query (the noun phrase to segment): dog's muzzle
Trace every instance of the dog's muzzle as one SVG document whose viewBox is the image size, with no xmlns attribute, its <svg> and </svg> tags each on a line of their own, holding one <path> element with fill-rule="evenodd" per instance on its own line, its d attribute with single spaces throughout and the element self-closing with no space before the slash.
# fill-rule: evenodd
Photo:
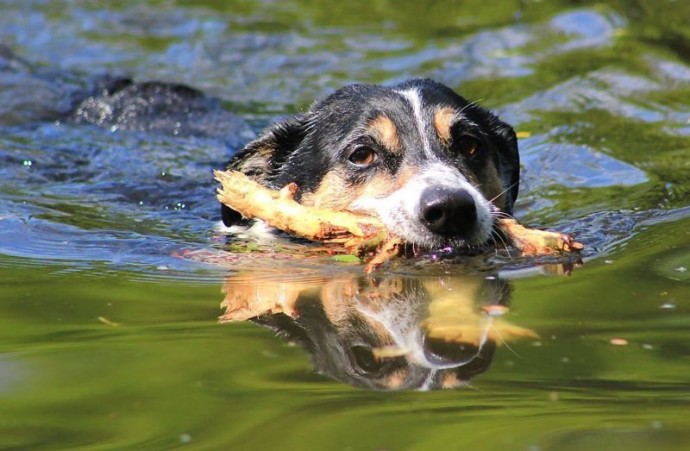
<svg viewBox="0 0 690 451">
<path fill-rule="evenodd" d="M 438 162 L 434 162 L 418 170 L 418 174 L 407 181 L 403 186 L 384 197 L 363 197 L 356 200 L 351 206 L 350 210 L 378 216 L 389 230 L 409 242 L 425 247 L 432 247 L 449 244 L 456 245 L 481 245 L 489 239 L 493 225 L 490 202 L 455 168 Z"/>
</svg>

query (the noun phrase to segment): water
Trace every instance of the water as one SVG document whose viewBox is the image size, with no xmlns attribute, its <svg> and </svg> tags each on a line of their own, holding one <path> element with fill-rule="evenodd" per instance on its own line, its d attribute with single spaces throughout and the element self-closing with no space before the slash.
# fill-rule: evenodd
<svg viewBox="0 0 690 451">
<path fill-rule="evenodd" d="M 687 2 L 476 2 L 184 2 L 119 2 L 115 7 L 87 1 L 0 1 L 0 40 L 23 60 L 0 57 L 0 447 L 8 448 L 383 449 L 686 449 L 690 447 L 688 347 L 690 320 L 690 10 Z M 289 246 L 269 258 L 226 252 L 226 240 L 214 227 L 219 218 L 211 172 L 265 124 L 305 108 L 316 98 L 352 81 L 391 83 L 413 76 L 431 76 L 496 110 L 520 132 L 523 175 L 517 215 L 523 222 L 570 232 L 587 245 L 585 264 L 566 276 L 558 265 L 514 264 L 490 266 L 484 259 L 420 265 L 409 261 L 378 275 L 374 282 L 362 277 L 359 266 L 322 257 L 293 258 L 305 249 Z M 183 123 L 171 133 L 85 125 L 63 120 L 65 113 L 105 74 L 189 84 L 218 99 L 205 123 Z M 457 387 L 450 390 L 375 391 L 367 388 Z M 408 338 L 402 347 L 393 335 L 403 330 Z M 262 313 L 259 321 L 238 321 Z"/>
</svg>

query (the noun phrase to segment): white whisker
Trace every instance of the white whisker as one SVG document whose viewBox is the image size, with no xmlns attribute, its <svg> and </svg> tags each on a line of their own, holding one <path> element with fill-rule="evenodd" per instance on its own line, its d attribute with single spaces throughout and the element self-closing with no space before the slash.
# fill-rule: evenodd
<svg viewBox="0 0 690 451">
<path fill-rule="evenodd" d="M 507 243 L 500 232 L 499 230 L 493 229 L 491 235 L 504 246 L 503 247 L 509 256 L 510 254 L 509 247 Z"/>
<path fill-rule="evenodd" d="M 509 191 L 510 190 L 518 184 L 518 182 L 512 184 L 498 194 L 496 196 L 489 200 L 490 203 L 492 203 L 502 195 Z"/>
<path fill-rule="evenodd" d="M 513 216 L 505 212 L 501 211 L 491 211 L 491 216 L 496 219 L 515 219 Z"/>
</svg>

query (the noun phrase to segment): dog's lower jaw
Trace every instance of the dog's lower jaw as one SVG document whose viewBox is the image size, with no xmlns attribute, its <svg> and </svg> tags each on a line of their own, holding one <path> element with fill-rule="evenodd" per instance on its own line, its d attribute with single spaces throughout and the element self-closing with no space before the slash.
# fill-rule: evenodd
<svg viewBox="0 0 690 451">
<path fill-rule="evenodd" d="M 480 248 L 488 243 L 491 237 L 491 232 L 485 233 L 475 231 L 470 237 L 460 237 L 462 236 L 447 237 L 431 234 L 427 236 L 411 235 L 404 236 L 393 229 L 393 233 L 404 238 L 406 242 L 418 247 L 422 250 L 435 250 L 449 248 L 454 250 L 465 249 L 473 249 Z"/>
</svg>

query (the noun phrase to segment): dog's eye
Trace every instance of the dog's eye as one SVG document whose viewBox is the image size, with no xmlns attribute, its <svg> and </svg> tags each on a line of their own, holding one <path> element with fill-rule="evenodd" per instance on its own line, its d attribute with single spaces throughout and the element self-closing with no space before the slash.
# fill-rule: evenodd
<svg viewBox="0 0 690 451">
<path fill-rule="evenodd" d="M 481 144 L 479 140 L 473 136 L 467 135 L 462 135 L 457 141 L 456 146 L 459 151 L 463 156 L 468 157 L 472 157 L 476 155 L 480 149 Z"/>
<path fill-rule="evenodd" d="M 357 166 L 364 167 L 368 166 L 374 163 L 377 159 L 377 155 L 375 151 L 371 148 L 366 146 L 359 146 L 349 155 L 348 159 L 351 163 Z"/>
<path fill-rule="evenodd" d="M 361 371 L 366 374 L 374 373 L 379 371 L 384 367 L 384 362 L 376 357 L 373 353 L 370 347 L 362 345 L 355 345 L 350 348 L 354 361 L 355 366 Z"/>
</svg>

